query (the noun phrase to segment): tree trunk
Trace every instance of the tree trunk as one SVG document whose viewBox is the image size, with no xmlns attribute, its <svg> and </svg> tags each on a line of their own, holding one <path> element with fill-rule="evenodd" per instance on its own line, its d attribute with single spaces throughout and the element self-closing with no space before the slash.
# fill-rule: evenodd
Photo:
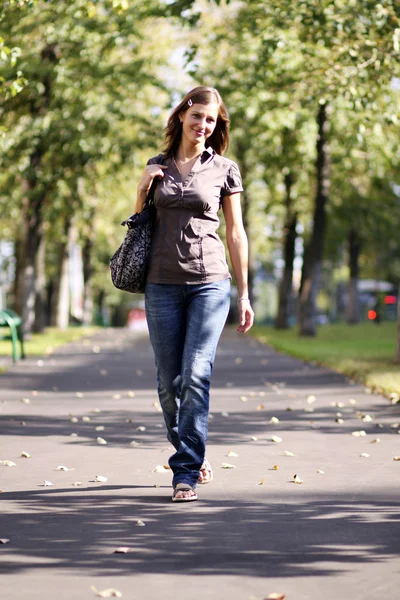
<svg viewBox="0 0 400 600">
<path fill-rule="evenodd" d="M 348 234 L 348 242 L 349 264 L 350 277 L 348 287 L 346 314 L 346 319 L 347 323 L 352 324 L 358 323 L 360 320 L 360 311 L 358 290 L 359 268 L 360 241 L 359 238 L 358 233 L 355 229 L 351 229 Z"/>
<path fill-rule="evenodd" d="M 285 264 L 282 278 L 280 283 L 279 292 L 278 311 L 275 323 L 276 329 L 285 329 L 289 327 L 289 316 L 290 302 L 292 298 L 293 278 L 293 263 L 295 255 L 296 230 L 297 224 L 297 213 L 293 212 L 291 192 L 294 180 L 290 171 L 284 176 L 286 195 L 286 215 L 284 228 L 283 247 L 283 252 Z"/>
<path fill-rule="evenodd" d="M 36 295 L 36 273 L 37 253 L 41 242 L 42 212 L 45 196 L 44 191 L 38 188 L 38 175 L 45 149 L 45 139 L 40 137 L 30 157 L 29 165 L 22 183 L 25 195 L 23 201 L 21 221 L 21 235 L 18 241 L 17 278 L 15 285 L 15 302 L 16 312 L 22 316 L 24 332 L 29 335 L 33 329 L 35 321 Z M 42 65 L 44 72 L 42 81 L 43 85 L 43 93 L 36 101 L 32 100 L 30 112 L 32 117 L 43 116 L 48 110 L 51 100 L 54 64 L 58 61 L 58 52 L 55 45 L 49 44 L 41 52 Z"/>
<path fill-rule="evenodd" d="M 37 333 L 43 332 L 46 324 L 46 318 L 45 314 L 46 306 L 46 287 L 45 264 L 45 239 L 43 235 L 41 235 L 40 242 L 36 258 L 35 273 L 36 271 L 35 288 L 35 317 L 33 325 L 33 331 Z"/>
<path fill-rule="evenodd" d="M 318 128 L 316 170 L 317 187 L 316 192 L 312 234 L 308 253 L 305 254 L 304 260 L 302 282 L 299 298 L 299 327 L 301 336 L 316 336 L 316 300 L 321 276 L 326 222 L 326 205 L 328 201 L 329 187 L 329 165 L 327 149 L 327 139 L 328 121 L 325 103 L 320 103 L 317 120 Z"/>
<path fill-rule="evenodd" d="M 91 279 L 93 272 L 92 261 L 91 263 L 92 256 L 93 242 L 92 235 L 85 240 L 85 242 L 82 251 L 83 266 L 84 288 L 83 318 L 82 323 L 89 326 L 92 322 L 93 316 L 93 299 L 91 283 Z"/>
<path fill-rule="evenodd" d="M 71 225 L 71 218 L 69 215 L 65 220 L 63 240 L 60 244 L 59 249 L 59 276 L 56 280 L 52 295 L 52 326 L 62 329 L 66 329 L 69 324 L 70 290 L 69 257 L 69 249 Z"/>
</svg>

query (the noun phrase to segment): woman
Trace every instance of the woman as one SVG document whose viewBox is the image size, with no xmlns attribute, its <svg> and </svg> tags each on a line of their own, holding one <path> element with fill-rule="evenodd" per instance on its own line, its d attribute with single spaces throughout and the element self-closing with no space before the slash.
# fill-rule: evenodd
<svg viewBox="0 0 400 600">
<path fill-rule="evenodd" d="M 205 457 L 208 421 L 210 379 L 217 345 L 228 314 L 230 303 L 230 276 L 222 243 L 216 232 L 219 224 L 218 211 L 222 204 L 226 225 L 226 238 L 237 286 L 240 321 L 238 331 L 245 333 L 252 327 L 254 314 L 249 301 L 247 280 L 248 246 L 241 215 L 240 194 L 243 190 L 239 169 L 234 162 L 221 156 L 229 144 L 229 119 L 220 94 L 213 88 L 199 86 L 189 92 L 171 114 L 165 132 L 165 147 L 163 153 L 149 160 L 138 185 L 136 212 L 140 212 L 154 178 L 159 178 L 155 193 L 156 220 L 145 292 L 146 315 L 157 368 L 158 393 L 167 429 L 167 436 L 176 451 L 168 462 L 173 472 L 173 501 L 192 501 L 197 499 L 196 484 L 210 482 L 212 478 L 211 466 Z"/>
</svg>

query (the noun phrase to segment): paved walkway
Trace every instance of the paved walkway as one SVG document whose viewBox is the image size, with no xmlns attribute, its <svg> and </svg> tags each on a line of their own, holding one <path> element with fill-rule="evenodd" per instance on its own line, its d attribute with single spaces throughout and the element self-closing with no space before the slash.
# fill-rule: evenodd
<svg viewBox="0 0 400 600">
<path fill-rule="evenodd" d="M 199 501 L 183 505 L 171 503 L 170 472 L 152 472 L 156 466 L 166 464 L 170 453 L 155 392 L 153 358 L 147 337 L 122 330 L 106 330 L 93 338 L 66 346 L 44 360 L 30 358 L 0 376 L 0 460 L 12 460 L 17 466 L 0 466 L 1 511 L 0 537 L 11 540 L 0 548 L 1 593 L 4 600 L 80 600 L 95 598 L 91 585 L 100 590 L 115 588 L 130 600 L 221 600 L 262 600 L 275 591 L 285 593 L 287 600 L 357 600 L 398 600 L 400 582 L 399 463 L 392 459 L 400 454 L 399 407 L 328 371 L 276 353 L 252 340 L 227 329 L 222 339 L 214 372 L 208 456 L 216 471 L 213 484 L 199 487 Z M 119 547 L 129 547 L 129 553 L 113 553 Z M 367 435 L 356 437 L 351 433 L 362 429 Z M 374 420 L 362 422 L 361 415 L 370 415 Z M 302 484 L 293 483 L 294 474 L 303 480 Z M 106 482 L 95 482 L 98 475 L 108 478 Z M 221 469 L 223 463 L 231 463 L 235 468 Z M 108 444 L 100 445 L 95 438 L 102 437 Z M 272 435 L 283 439 L 281 443 L 271 441 Z M 73 470 L 56 470 L 59 465 Z"/>
</svg>

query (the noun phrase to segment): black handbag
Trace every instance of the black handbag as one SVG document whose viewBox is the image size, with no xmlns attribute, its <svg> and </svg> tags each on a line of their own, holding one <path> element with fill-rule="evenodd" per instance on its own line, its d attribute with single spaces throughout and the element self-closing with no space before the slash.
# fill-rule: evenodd
<svg viewBox="0 0 400 600">
<path fill-rule="evenodd" d="M 112 257 L 110 261 L 111 278 L 114 286 L 121 290 L 133 293 L 144 293 L 147 270 L 150 256 L 152 233 L 154 228 L 155 218 L 154 192 L 159 179 L 155 176 L 145 202 L 142 213 L 136 213 L 121 223 L 122 226 L 127 225 L 128 229 L 123 242 Z"/>
</svg>

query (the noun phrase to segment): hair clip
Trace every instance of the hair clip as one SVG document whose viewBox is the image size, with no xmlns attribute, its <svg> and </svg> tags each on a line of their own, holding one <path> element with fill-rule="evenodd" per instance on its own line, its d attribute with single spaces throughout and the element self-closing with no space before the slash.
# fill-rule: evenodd
<svg viewBox="0 0 400 600">
<path fill-rule="evenodd" d="M 190 108 L 193 104 L 192 100 L 190 98 L 188 101 L 188 106 L 190 106 Z"/>
</svg>

